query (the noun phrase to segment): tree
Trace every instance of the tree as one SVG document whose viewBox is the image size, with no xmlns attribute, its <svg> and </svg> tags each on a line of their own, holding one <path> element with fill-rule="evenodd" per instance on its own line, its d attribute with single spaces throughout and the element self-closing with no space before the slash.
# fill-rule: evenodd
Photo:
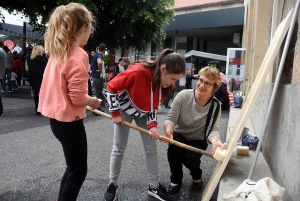
<svg viewBox="0 0 300 201">
<path fill-rule="evenodd" d="M 153 42 L 161 46 L 161 42 L 165 39 L 166 35 L 163 28 L 170 18 L 171 20 L 174 16 L 174 11 L 166 8 L 173 6 L 175 0 L 115 0 L 111 1 L 101 1 L 97 15 L 97 24 L 95 36 L 95 43 L 103 42 L 110 48 L 121 48 L 121 50 L 133 49 L 134 50 L 144 50 L 146 43 Z"/>
<path fill-rule="evenodd" d="M 93 13 L 96 18 L 96 31 L 90 43 L 93 48 L 101 42 L 104 42 L 108 48 L 119 48 L 124 51 L 129 49 L 138 50 L 145 50 L 145 45 L 150 42 L 153 42 L 161 46 L 161 42 L 165 39 L 166 35 L 163 29 L 164 25 L 171 19 L 174 17 L 174 11 L 170 9 L 174 4 L 174 0 L 76 0 L 71 1 L 85 4 Z M 71 0 L 49 0 L 45 1 L 27 0 L 28 1 L 20 0 L 2 0 L 1 7 L 12 13 L 14 10 L 21 13 L 30 18 L 30 24 L 37 30 L 42 30 L 48 19 L 50 13 L 56 6 L 68 4 Z M 42 25 L 38 23 L 38 19 L 40 16 Z"/>
</svg>

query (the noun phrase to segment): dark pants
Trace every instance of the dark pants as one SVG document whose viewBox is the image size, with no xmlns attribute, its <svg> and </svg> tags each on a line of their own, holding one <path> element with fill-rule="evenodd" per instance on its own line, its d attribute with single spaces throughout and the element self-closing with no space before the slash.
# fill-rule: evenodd
<svg viewBox="0 0 300 201">
<path fill-rule="evenodd" d="M 200 163 L 201 163 L 200 159 L 202 155 L 182 148 L 175 145 L 169 145 L 168 152 L 167 152 L 170 169 L 171 173 L 170 180 L 171 178 L 171 183 L 177 184 L 181 184 L 183 176 L 183 169 L 182 171 L 183 166 L 181 165 L 183 165 L 190 170 L 190 176 L 191 174 L 193 180 L 197 180 L 201 179 L 202 174 L 202 170 L 200 168 Z M 173 139 L 175 140 L 194 147 L 204 150 L 206 150 L 207 146 L 207 144 L 205 140 L 196 140 L 188 141 L 180 134 L 174 131 L 173 135 Z"/>
<path fill-rule="evenodd" d="M 103 95 L 103 93 L 104 81 L 102 77 L 98 78 L 93 78 L 94 85 L 96 93 L 96 97 L 99 99 L 100 97 L 101 101 L 102 99 L 101 106 L 104 106 L 106 101 L 107 101 Z"/>
<path fill-rule="evenodd" d="M 165 107 L 168 107 L 169 106 L 169 102 L 171 98 L 171 96 L 167 97 L 167 98 L 164 102 Z"/>
<path fill-rule="evenodd" d="M 5 90 L 6 82 L 7 79 L 7 83 L 9 91 L 12 91 L 11 75 L 11 70 L 10 68 L 6 68 L 5 71 L 4 75 L 2 79 L 2 90 L 6 91 Z"/>
<path fill-rule="evenodd" d="M 18 77 L 17 77 L 16 81 L 17 81 L 18 86 L 21 86 L 22 75 L 18 70 L 17 73 L 16 73 Z"/>
<path fill-rule="evenodd" d="M 50 119 L 50 125 L 53 133 L 57 139 L 61 142 L 63 149 L 67 167 L 65 172 L 62 178 L 59 193 L 58 201 L 76 201 L 78 195 L 81 187 L 85 179 L 87 172 L 87 141 L 85 129 L 84 125 L 82 120 L 71 122 L 61 122 L 54 119 Z"/>
<path fill-rule="evenodd" d="M 0 114 L 3 114 L 3 106 L 2 102 L 1 93 L 0 95 Z"/>
<path fill-rule="evenodd" d="M 93 96 L 91 82 L 89 78 L 88 80 L 88 94 L 89 96 Z"/>
</svg>

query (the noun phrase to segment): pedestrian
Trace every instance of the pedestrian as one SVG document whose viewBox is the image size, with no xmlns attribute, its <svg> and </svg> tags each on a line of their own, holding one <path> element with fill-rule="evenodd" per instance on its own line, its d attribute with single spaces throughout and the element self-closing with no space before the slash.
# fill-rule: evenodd
<svg viewBox="0 0 300 201">
<path fill-rule="evenodd" d="M 85 45 L 94 29 L 92 25 L 94 18 L 84 5 L 77 3 L 70 3 L 66 6 L 62 5 L 57 7 L 53 12 L 49 20 L 47 30 L 45 34 L 45 48 L 51 54 L 45 70 L 39 96 L 39 103 L 38 112 L 45 116 L 50 118 L 50 126 L 55 137 L 59 140 L 62 145 L 67 167 L 62 178 L 58 197 L 58 201 L 76 201 L 81 187 L 85 179 L 87 172 L 87 140 L 83 120 L 86 116 L 86 106 L 90 106 L 93 109 L 98 108 L 101 102 L 95 97 L 88 96 L 88 56 L 80 46 Z"/>
<path fill-rule="evenodd" d="M 121 56 L 121 58 L 119 58 L 118 63 L 118 65 L 114 66 L 114 76 L 113 74 L 114 78 L 116 76 L 121 72 L 126 70 L 128 66 L 123 65 L 125 64 L 125 58 L 124 60 Z"/>
<path fill-rule="evenodd" d="M 37 111 L 37 110 L 39 103 L 39 98 L 40 90 L 43 78 L 43 76 L 47 63 L 48 60 L 46 56 L 45 57 L 45 52 L 44 48 L 40 45 L 36 45 L 33 49 L 31 54 L 30 57 L 31 68 L 29 70 L 29 80 L 31 87 L 33 95 L 35 106 L 35 111 L 37 115 L 40 115 L 41 113 Z"/>
<path fill-rule="evenodd" d="M 16 73 L 16 69 L 14 68 L 12 68 L 11 73 L 11 77 L 12 89 L 13 91 L 17 91 L 18 89 L 17 80 L 16 80 L 18 77 Z"/>
<path fill-rule="evenodd" d="M 176 83 L 174 83 L 172 87 L 172 92 L 170 96 L 168 96 L 164 102 L 164 105 L 166 109 L 170 109 L 172 107 L 169 106 L 169 102 L 172 97 L 173 99 L 174 93 L 174 91 L 176 87 Z"/>
<path fill-rule="evenodd" d="M 2 40 L 0 40 L 0 80 L 2 88 L 2 90 L 5 86 L 6 85 L 2 85 L 2 80 L 5 74 L 6 58 L 6 52 L 3 50 L 4 44 Z"/>
<path fill-rule="evenodd" d="M 3 50 L 5 51 L 6 55 L 5 67 L 4 74 L 2 80 L 2 88 L 1 92 L 3 92 L 4 94 L 6 85 L 7 84 L 8 88 L 10 94 L 12 92 L 11 75 L 11 64 L 13 56 L 10 51 L 8 47 L 7 46 L 3 46 Z M 6 80 L 7 82 L 6 84 Z"/>
<path fill-rule="evenodd" d="M 92 60 L 91 66 L 93 83 L 95 88 L 96 97 L 100 99 L 104 99 L 103 92 L 104 82 L 104 78 L 105 72 L 103 56 L 105 52 L 106 48 L 105 44 L 101 43 L 98 47 L 98 51 L 94 56 Z M 99 108 L 97 108 L 97 109 L 103 112 L 104 111 Z M 96 115 L 98 114 L 94 113 L 92 114 L 96 114 Z M 105 101 L 107 100 L 102 100 Z"/>
<path fill-rule="evenodd" d="M 217 147 L 225 148 L 221 142 L 218 128 L 221 114 L 221 107 L 220 102 L 216 99 L 212 93 L 216 91 L 220 86 L 222 81 L 218 69 L 209 66 L 200 70 L 198 74 L 198 80 L 196 85 L 196 89 L 183 90 L 177 94 L 172 104 L 172 107 L 165 122 L 165 137 L 167 137 L 191 146 L 204 150 L 206 150 L 208 143 L 212 144 L 212 153 L 213 155 Z M 167 153 L 171 174 L 170 178 L 171 182 L 168 188 L 168 192 L 171 194 L 176 194 L 180 189 L 182 182 L 183 175 L 182 164 L 189 170 L 192 177 L 192 187 L 196 190 L 201 190 L 203 185 L 202 176 L 202 171 L 200 167 L 201 159 L 200 161 L 202 155 L 182 148 L 175 145 L 170 144 Z"/>
<path fill-rule="evenodd" d="M 141 133 L 144 148 L 146 157 L 146 164 L 148 172 L 148 178 L 150 182 L 148 190 L 148 194 L 159 200 L 170 200 L 170 196 L 159 182 L 156 139 L 160 135 L 157 128 L 157 112 L 159 105 L 163 102 L 165 98 L 169 96 L 172 90 L 172 85 L 184 75 L 185 71 L 185 62 L 182 56 L 174 52 L 170 49 L 164 49 L 161 53 L 156 61 L 137 61 L 127 68 L 127 70 L 120 73 L 108 83 L 107 90 L 107 98 L 109 105 L 109 109 L 112 115 L 112 120 L 114 123 L 114 135 L 113 146 L 110 161 L 110 182 L 104 196 L 105 201 L 111 201 L 117 199 L 117 183 L 122 163 L 124 153 L 126 148 L 129 135 L 129 128 L 122 126 L 125 121 L 130 123 L 135 120 L 136 125 L 152 132 L 150 136 Z"/>
<path fill-rule="evenodd" d="M 21 86 L 21 80 L 23 68 L 23 61 L 20 59 L 21 55 L 17 55 L 17 52 L 13 52 L 13 59 L 11 63 L 11 67 L 13 67 L 14 68 L 17 75 L 17 85 L 20 86 Z"/>
<path fill-rule="evenodd" d="M 3 50 L 4 44 L 2 40 L 0 40 L 0 76 L 2 88 L 2 90 L 5 85 L 2 85 L 2 78 L 4 77 L 5 73 L 5 68 L 6 56 L 6 52 Z M 1 95 L 0 93 L 0 118 L 2 118 L 3 112 L 3 107 Z"/>
<path fill-rule="evenodd" d="M 185 83 L 186 89 L 192 89 L 192 80 L 196 80 L 198 78 L 196 76 L 192 76 L 191 71 L 193 70 L 191 68 L 187 68 L 186 81 L 186 85 Z"/>
</svg>

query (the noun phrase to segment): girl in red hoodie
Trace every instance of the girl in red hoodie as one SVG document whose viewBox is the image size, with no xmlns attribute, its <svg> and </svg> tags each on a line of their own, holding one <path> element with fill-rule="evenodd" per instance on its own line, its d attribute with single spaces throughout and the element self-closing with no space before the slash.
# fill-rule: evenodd
<svg viewBox="0 0 300 201">
<path fill-rule="evenodd" d="M 138 126 L 147 129 L 151 132 L 151 137 L 141 133 L 141 135 L 146 155 L 146 161 L 148 173 L 148 177 L 150 181 L 148 194 L 160 200 L 170 200 L 170 197 L 163 186 L 159 182 L 158 173 L 157 150 L 156 140 L 160 134 L 157 128 L 157 110 L 162 101 L 171 94 L 173 84 L 183 76 L 185 72 L 185 62 L 182 56 L 174 52 L 170 49 L 164 49 L 161 53 L 156 61 L 138 61 L 129 66 L 127 70 L 120 73 L 108 83 L 107 90 L 107 99 L 114 124 L 114 135 L 113 148 L 110 160 L 110 182 L 104 197 L 106 201 L 111 201 L 116 199 L 117 189 L 117 182 L 121 167 L 123 157 L 127 144 L 129 133 L 129 128 L 122 126 L 124 121 L 131 123 L 134 119 Z"/>
</svg>

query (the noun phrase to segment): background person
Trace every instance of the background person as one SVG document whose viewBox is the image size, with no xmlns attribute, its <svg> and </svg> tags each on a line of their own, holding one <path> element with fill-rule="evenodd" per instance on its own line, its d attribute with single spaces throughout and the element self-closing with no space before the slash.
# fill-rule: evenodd
<svg viewBox="0 0 300 201">
<path fill-rule="evenodd" d="M 2 87 L 1 92 L 5 93 L 6 84 L 6 80 L 7 82 L 7 84 L 9 92 L 12 92 L 11 75 L 11 64 L 13 55 L 10 52 L 9 48 L 7 46 L 3 46 L 3 50 L 4 50 L 6 54 L 6 58 L 5 65 L 4 74 L 2 80 Z"/>
<path fill-rule="evenodd" d="M 118 63 L 118 65 L 116 66 L 114 66 L 114 78 L 116 76 L 121 72 L 125 71 L 126 70 L 128 66 L 124 66 L 124 64 L 125 60 L 123 58 L 119 58 Z"/>
<path fill-rule="evenodd" d="M 21 81 L 23 66 L 23 62 L 20 58 L 20 55 L 17 55 L 17 52 L 13 52 L 13 59 L 11 63 L 11 67 L 12 67 L 17 71 L 15 71 L 17 75 L 17 82 L 18 86 L 21 86 Z"/>
<path fill-rule="evenodd" d="M 221 142 L 218 129 L 221 113 L 221 107 L 220 102 L 216 99 L 212 93 L 220 87 L 222 81 L 220 77 L 219 72 L 216 68 L 210 67 L 204 67 L 198 74 L 199 78 L 196 85 L 196 89 L 184 90 L 178 93 L 173 102 L 172 107 L 165 122 L 165 136 L 188 145 L 204 150 L 206 150 L 208 143 L 212 143 L 212 153 L 213 155 L 217 147 L 225 148 Z M 170 167 L 171 174 L 170 178 L 171 182 L 168 188 L 168 192 L 171 194 L 176 194 L 180 189 L 183 176 L 182 165 L 189 169 L 193 180 L 192 185 L 193 189 L 200 190 L 203 184 L 202 179 L 202 171 L 200 167 L 200 159 L 202 155 L 182 148 L 175 145 L 169 145 L 168 152 L 167 154 Z"/>
<path fill-rule="evenodd" d="M 186 89 L 192 89 L 192 80 L 196 80 L 198 78 L 196 76 L 192 76 L 191 71 L 192 73 L 192 69 L 191 68 L 187 68 L 186 81 L 186 85 L 185 83 Z"/>
<path fill-rule="evenodd" d="M 35 106 L 35 110 L 37 115 L 39 115 L 41 114 L 37 111 L 39 103 L 39 98 L 40 90 L 43 78 L 43 76 L 48 60 L 44 53 L 46 53 L 45 52 L 44 48 L 40 45 L 36 45 L 33 49 L 30 59 L 31 67 L 29 70 L 29 81 L 32 89 Z"/>
<path fill-rule="evenodd" d="M 156 61 L 138 61 L 130 66 L 127 70 L 120 73 L 108 83 L 107 91 L 107 98 L 112 117 L 114 123 L 114 134 L 113 147 L 110 159 L 110 182 L 103 198 L 107 201 L 111 201 L 116 199 L 118 185 L 117 184 L 118 179 L 121 169 L 124 153 L 127 145 L 129 134 L 129 127 L 122 126 L 124 120 L 130 123 L 134 120 L 138 126 L 151 131 L 151 137 L 142 133 L 141 134 L 146 157 L 146 164 L 148 172 L 148 178 L 150 182 L 148 190 L 149 195 L 159 200 L 170 200 L 170 196 L 167 194 L 166 190 L 159 182 L 156 139 L 158 138 L 159 134 L 157 127 L 157 111 L 159 106 L 165 98 L 169 96 L 172 90 L 172 85 L 184 75 L 185 71 L 185 62 L 182 56 L 174 52 L 170 49 L 164 49 L 161 53 Z"/>
<path fill-rule="evenodd" d="M 0 81 L 2 86 L 2 79 L 5 73 L 5 69 L 6 55 L 5 51 L 3 49 L 4 44 L 2 40 L 0 40 L 0 78 L 1 80 Z M 3 112 L 3 106 L 2 102 L 1 93 L 0 94 L 0 118 L 2 118 Z"/>
<path fill-rule="evenodd" d="M 45 47 L 50 54 L 50 57 L 45 70 L 42 84 L 39 96 L 40 97 L 38 111 L 43 115 L 50 118 L 50 125 L 53 133 L 57 139 L 61 142 L 66 162 L 67 167 L 61 181 L 58 199 L 58 201 L 76 201 L 81 187 L 85 179 L 87 172 L 87 138 L 83 120 L 86 116 L 86 106 L 90 106 L 92 109 L 100 107 L 100 102 L 97 98 L 88 96 L 88 56 L 80 46 L 86 44 L 92 31 L 93 16 L 83 5 L 76 3 L 71 3 L 65 6 L 61 5 L 54 10 L 50 18 L 45 36 Z"/>
<path fill-rule="evenodd" d="M 105 103 L 106 100 L 104 100 L 105 98 L 102 93 L 104 85 L 104 76 L 105 72 L 104 65 L 103 56 L 105 52 L 106 48 L 105 44 L 100 44 L 98 47 L 98 53 L 95 54 L 92 60 L 91 66 L 92 74 L 93 84 L 95 88 L 95 94 L 98 99 L 102 99 Z M 99 106 L 98 110 L 102 111 Z M 96 115 L 98 114 L 94 113 L 92 113 Z"/>
</svg>

